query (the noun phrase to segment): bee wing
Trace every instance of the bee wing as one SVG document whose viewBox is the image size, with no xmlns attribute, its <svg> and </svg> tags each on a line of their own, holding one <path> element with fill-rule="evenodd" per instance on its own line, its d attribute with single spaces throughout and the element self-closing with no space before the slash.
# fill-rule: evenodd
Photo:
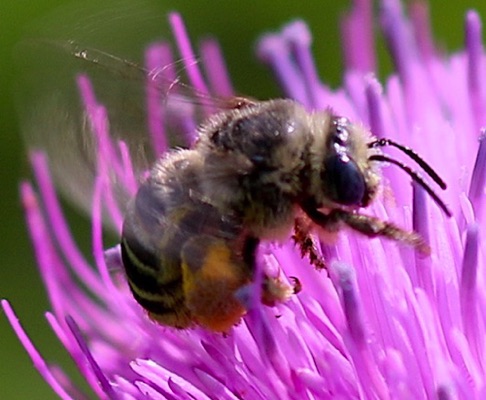
<svg viewBox="0 0 486 400">
<path fill-rule="evenodd" d="M 18 46 L 17 59 L 22 77 L 17 92 L 22 130 L 29 148 L 46 152 L 55 182 L 67 196 L 83 208 L 90 210 L 95 179 L 100 174 L 100 161 L 108 157 L 108 162 L 119 161 L 119 165 L 109 165 L 113 170 L 108 174 L 120 209 L 133 192 L 133 186 L 127 184 L 123 163 L 129 160 L 137 181 L 141 179 L 154 160 L 168 147 L 188 145 L 197 125 L 187 126 L 181 113 L 192 113 L 196 121 L 219 108 L 232 106 L 225 100 L 214 100 L 210 95 L 198 93 L 186 83 L 181 61 L 169 62 L 165 65 L 143 66 L 141 62 L 131 62 L 124 41 L 131 31 L 128 27 L 142 27 L 146 34 L 137 50 L 142 53 L 147 42 L 147 32 L 167 33 L 169 29 L 160 27 L 160 17 L 155 18 L 152 2 L 132 1 L 128 2 L 116 1 L 116 10 L 108 7 L 101 12 L 83 18 L 76 10 L 62 11 L 41 24 L 49 27 L 48 32 L 34 33 L 34 39 L 26 40 Z M 100 130 L 109 131 L 111 148 L 108 153 L 101 150 Z M 168 117 L 164 120 L 146 117 L 150 99 L 157 115 Z M 59 25 L 61 20 L 63 25 L 76 27 L 68 32 L 56 32 L 52 25 Z M 110 51 L 89 44 L 99 42 Z M 107 114 L 105 118 L 98 113 L 104 109 Z M 68 19 L 73 17 L 75 22 L 69 24 Z M 159 141 L 153 142 L 157 133 Z M 93 111 L 93 104 L 99 107 Z"/>
<path fill-rule="evenodd" d="M 105 108 L 107 113 L 106 133 L 109 133 L 111 145 L 118 146 L 123 142 L 126 146 L 137 175 L 146 169 L 156 156 L 151 150 L 144 110 L 143 86 L 140 77 L 120 77 L 115 70 L 102 69 L 86 60 L 78 59 L 69 52 L 64 45 L 58 46 L 52 42 L 36 41 L 22 43 L 19 52 L 25 74 L 17 91 L 22 133 L 29 149 L 44 151 L 48 157 L 50 169 L 56 183 L 71 199 L 84 208 L 90 207 L 94 182 L 99 169 L 100 137 L 87 108 L 86 82 L 93 90 L 92 94 L 96 99 L 96 103 Z M 82 93 L 80 77 L 85 78 L 85 93 Z M 113 186 L 122 187 L 113 174 Z M 47 60 L 44 64 L 36 60 Z M 118 194 L 124 192 L 117 189 Z M 134 73 L 126 68 L 127 72 Z"/>
</svg>

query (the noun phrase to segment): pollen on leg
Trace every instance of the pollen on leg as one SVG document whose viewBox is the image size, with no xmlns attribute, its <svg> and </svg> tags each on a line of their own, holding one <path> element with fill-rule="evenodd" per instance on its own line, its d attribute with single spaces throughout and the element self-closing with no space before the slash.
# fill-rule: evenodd
<svg viewBox="0 0 486 400">
<path fill-rule="evenodd" d="M 304 219 L 299 217 L 295 219 L 294 228 L 294 233 L 292 237 L 296 245 L 300 248 L 300 252 L 302 257 L 307 257 L 312 265 L 318 270 L 328 269 L 325 262 L 317 247 L 315 242 L 311 235 L 309 223 L 307 223 Z"/>
<path fill-rule="evenodd" d="M 251 273 L 243 262 L 238 260 L 228 243 L 220 239 L 205 235 L 200 235 L 189 240 L 183 247 L 182 254 L 183 287 L 187 306 L 192 313 L 197 323 L 211 330 L 225 332 L 240 321 L 246 310 L 235 296 L 235 292 L 244 285 L 249 283 L 251 279 Z"/>
</svg>

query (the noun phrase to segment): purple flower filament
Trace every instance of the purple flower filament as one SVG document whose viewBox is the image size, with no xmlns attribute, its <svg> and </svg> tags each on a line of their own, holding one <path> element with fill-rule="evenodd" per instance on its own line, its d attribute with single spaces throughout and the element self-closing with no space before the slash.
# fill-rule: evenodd
<svg viewBox="0 0 486 400">
<path fill-rule="evenodd" d="M 483 231 L 485 173 L 482 99 L 485 91 L 484 52 L 480 41 L 481 23 L 477 13 L 467 13 L 465 52 L 444 57 L 435 50 L 423 3 L 413 3 L 410 21 L 398 0 L 382 0 L 379 20 L 397 71 L 382 85 L 372 76 L 375 66 L 372 1 L 356 0 L 342 24 L 346 65 L 343 88 L 335 92 L 319 81 L 310 49 L 311 36 L 303 21 L 294 22 L 280 32 L 263 36 L 258 47 L 258 56 L 272 68 L 286 95 L 303 103 L 309 110 L 331 107 L 338 113 L 370 127 L 378 138 L 388 137 L 413 148 L 439 172 L 450 188 L 442 195 L 455 214 L 449 220 L 404 173 L 384 166 L 382 191 L 367 213 L 420 232 L 431 245 L 431 257 L 418 257 L 411 248 L 383 239 L 369 239 L 348 231 L 341 232 L 335 244 L 321 243 L 330 272 L 316 271 L 289 240 L 281 245 L 262 243 L 258 258 L 258 269 L 276 275 L 299 277 L 304 290 L 283 304 L 268 309 L 255 300 L 256 284 L 237 294 L 248 302 L 249 314 L 226 337 L 197 328 L 181 332 L 152 323 L 131 296 L 122 272 L 119 248 L 104 249 L 101 219 L 108 218 L 119 230 L 124 216 L 108 181 L 114 175 L 129 194 L 136 192 L 136 181 L 126 143 L 112 140 L 106 108 L 97 101 L 88 76 L 77 77 L 81 95 L 97 146 L 97 170 L 92 207 L 93 253 L 97 270 L 92 269 L 72 239 L 54 190 L 45 155 L 35 150 L 31 157 L 37 193 L 29 182 L 21 185 L 21 195 L 37 261 L 53 308 L 47 319 L 99 398 L 214 399 L 439 398 L 486 398 L 485 339 L 486 312 Z M 179 14 L 169 15 L 182 61 L 194 88 L 199 94 L 231 95 L 232 89 L 216 42 L 208 41 L 200 48 L 208 83 L 204 79 Z M 148 130 L 155 155 L 167 151 L 168 113 L 161 109 L 158 87 L 177 78 L 176 64 L 166 45 L 153 44 L 146 53 Z M 1 302 L 6 315 L 41 375 L 62 399 L 77 397 L 80 389 L 43 360 L 20 325 L 7 300 Z M 194 108 L 184 105 L 184 93 L 173 87 L 174 111 L 186 144 L 194 141 Z M 202 107 L 208 114 L 213 108 L 209 102 Z"/>
</svg>

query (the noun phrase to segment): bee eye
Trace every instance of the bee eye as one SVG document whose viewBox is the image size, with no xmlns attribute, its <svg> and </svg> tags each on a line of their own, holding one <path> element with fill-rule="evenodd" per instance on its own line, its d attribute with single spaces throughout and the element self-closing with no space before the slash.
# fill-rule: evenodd
<svg viewBox="0 0 486 400">
<path fill-rule="evenodd" d="M 328 190 L 328 194 L 331 199 L 337 203 L 344 205 L 361 205 L 362 201 L 365 196 L 366 187 L 363 175 L 357 166 L 355 162 L 346 155 L 337 153 L 327 158 L 325 162 L 325 168 L 322 176 L 324 187 Z"/>
</svg>

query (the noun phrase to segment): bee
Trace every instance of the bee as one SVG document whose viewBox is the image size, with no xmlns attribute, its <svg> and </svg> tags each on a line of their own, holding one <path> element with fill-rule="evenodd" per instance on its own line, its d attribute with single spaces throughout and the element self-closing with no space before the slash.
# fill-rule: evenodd
<svg viewBox="0 0 486 400">
<path fill-rule="evenodd" d="M 234 294 L 255 279 L 255 251 L 260 241 L 284 237 L 296 224 L 296 242 L 302 245 L 303 255 L 312 253 L 307 231 L 301 222 L 302 215 L 313 224 L 328 232 L 335 232 L 345 225 L 369 237 L 381 236 L 407 243 L 427 252 L 427 246 L 418 234 L 406 231 L 389 222 L 359 213 L 357 209 L 367 207 L 375 197 L 381 182 L 375 164 L 384 161 L 398 165 L 425 188 L 446 214 L 450 214 L 446 206 L 422 179 L 406 165 L 376 151 L 379 146 L 394 145 L 423 165 L 432 178 L 445 188 L 445 184 L 414 151 L 388 139 L 377 139 L 361 126 L 329 110 L 310 113 L 295 101 L 283 99 L 259 102 L 247 100 L 238 102 L 238 106 L 210 117 L 199 128 L 197 141 L 191 149 L 171 151 L 156 162 L 148 179 L 143 183 L 128 209 L 124 223 L 121 244 L 123 261 L 134 298 L 148 311 L 151 318 L 165 325 L 186 328 L 197 324 L 214 331 L 226 331 L 239 321 L 247 310 Z M 262 300 L 269 305 L 282 298 L 270 289 L 276 282 L 270 282 L 262 291 Z M 322 262 L 318 256 L 314 262 Z"/>
<path fill-rule="evenodd" d="M 295 277 L 293 286 L 265 274 L 259 280 L 256 262 L 260 241 L 285 239 L 291 234 L 301 253 L 319 270 L 327 267 L 314 243 L 313 234 L 316 229 L 335 235 L 344 226 L 370 237 L 380 236 L 410 245 L 425 253 L 429 247 L 417 233 L 404 230 L 394 224 L 359 212 L 372 203 L 380 188 L 379 164 L 384 162 L 398 166 L 423 188 L 446 214 L 450 215 L 448 208 L 427 183 L 410 167 L 382 153 L 381 147 L 394 146 L 412 159 L 444 190 L 446 185 L 427 163 L 411 149 L 388 139 L 376 139 L 368 130 L 329 109 L 311 112 L 295 101 L 287 99 L 259 101 L 236 97 L 224 102 L 225 106 L 201 122 L 197 130 L 197 140 L 189 148 L 177 148 L 160 155 L 126 207 L 120 240 L 121 258 L 129 287 L 135 299 L 154 321 L 166 326 L 184 329 L 199 326 L 215 332 L 226 332 L 240 321 L 249 308 L 244 298 L 245 289 L 261 281 L 260 294 L 262 304 L 272 306 L 287 299 L 303 287 Z M 83 114 L 76 89 L 66 94 L 64 82 L 74 77 L 62 63 L 57 69 L 51 61 L 45 68 L 45 76 L 37 72 L 33 75 L 35 84 L 42 83 L 38 91 L 25 95 L 25 132 L 31 146 L 45 148 L 55 165 L 54 172 L 63 189 L 88 209 L 93 178 L 96 174 L 95 156 L 89 153 L 95 146 L 89 138 L 85 116 L 77 119 L 72 115 Z M 104 72 L 115 71 L 122 77 L 135 74 L 145 80 L 149 71 L 101 51 L 79 46 L 76 42 L 61 41 L 52 46 L 57 58 L 58 48 L 93 67 L 93 79 L 100 75 L 96 85 L 105 96 L 101 101 L 109 109 L 111 129 L 128 143 L 131 131 L 139 131 L 143 121 L 132 117 L 132 107 L 117 108 L 111 104 L 142 103 L 145 97 L 128 95 L 124 87 L 103 91 L 115 81 L 113 74 L 106 78 Z M 50 89 L 58 84 L 63 95 L 47 97 L 44 84 Z M 38 53 L 31 56 L 34 61 L 49 58 L 43 46 Z M 135 156 L 143 145 L 137 142 L 133 146 Z M 67 151 L 59 151 L 60 144 Z"/>
</svg>

